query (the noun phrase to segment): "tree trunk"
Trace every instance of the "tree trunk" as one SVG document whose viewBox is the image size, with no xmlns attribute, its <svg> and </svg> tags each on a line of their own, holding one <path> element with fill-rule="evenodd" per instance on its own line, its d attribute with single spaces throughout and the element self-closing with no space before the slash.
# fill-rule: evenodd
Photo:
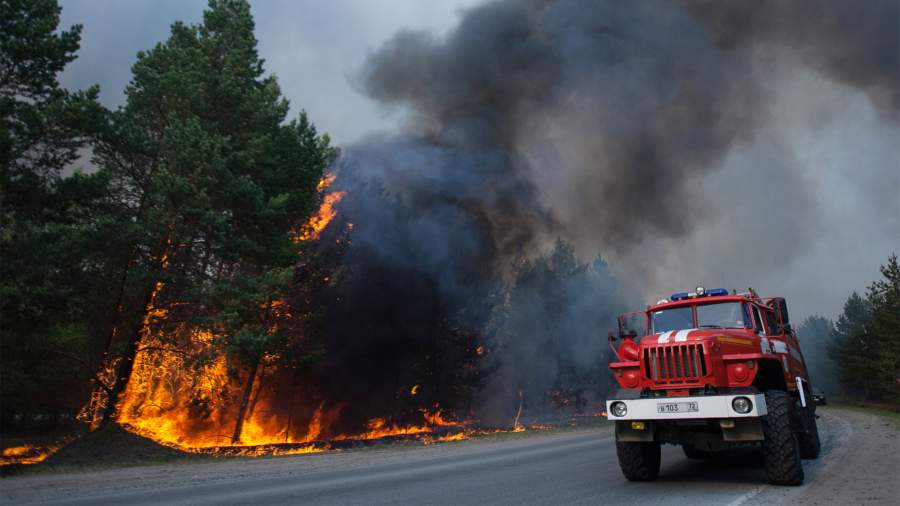
<svg viewBox="0 0 900 506">
<path fill-rule="evenodd" d="M 114 381 L 98 428 L 101 428 L 111 421 L 115 420 L 117 416 L 117 408 L 119 397 L 125 390 L 131 377 L 140 342 L 149 325 L 148 316 L 152 310 L 161 286 L 160 282 L 156 282 L 146 291 L 146 297 L 142 306 L 143 310 L 131 320 L 126 348 L 122 357 L 116 367 Z"/>
<path fill-rule="evenodd" d="M 236 444 L 240 442 L 245 416 L 252 394 L 256 376 L 260 360 L 258 359 L 253 362 L 243 394 L 232 438 L 232 444 Z"/>
<path fill-rule="evenodd" d="M 264 387 L 264 384 L 266 368 L 265 363 L 262 363 L 258 372 L 258 378 L 255 382 L 257 386 L 254 393 L 253 393 L 245 416 L 252 417 L 259 399 L 261 392 Z"/>
<path fill-rule="evenodd" d="M 134 364 L 142 334 L 143 325 L 143 321 L 140 323 L 132 326 L 125 351 L 121 359 L 116 366 L 114 382 L 107 399 L 107 403 L 103 412 L 101 420 L 98 427 L 102 429 L 109 421 L 114 421 L 117 416 L 117 408 L 119 396 L 125 391 L 132 373 Z"/>
</svg>

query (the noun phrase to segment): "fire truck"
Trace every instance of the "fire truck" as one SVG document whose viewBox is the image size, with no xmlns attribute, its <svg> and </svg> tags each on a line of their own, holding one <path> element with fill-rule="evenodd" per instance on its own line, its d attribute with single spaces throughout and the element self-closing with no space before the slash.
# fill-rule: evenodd
<svg viewBox="0 0 900 506">
<path fill-rule="evenodd" d="M 613 399 L 607 401 L 607 419 L 615 421 L 616 448 L 620 467 L 628 481 L 650 481 L 659 477 L 661 444 L 681 445 L 687 459 L 707 459 L 722 451 L 744 446 L 761 447 L 769 482 L 780 485 L 800 485 L 804 478 L 802 459 L 817 459 L 820 449 L 812 387 L 796 333 L 790 324 L 785 298 L 762 298 L 751 289 L 744 293 L 699 287 L 693 292 L 677 293 L 642 310 L 618 316 L 618 332 L 610 332 L 609 339 L 614 356 L 609 365 L 619 388 Z"/>
</svg>

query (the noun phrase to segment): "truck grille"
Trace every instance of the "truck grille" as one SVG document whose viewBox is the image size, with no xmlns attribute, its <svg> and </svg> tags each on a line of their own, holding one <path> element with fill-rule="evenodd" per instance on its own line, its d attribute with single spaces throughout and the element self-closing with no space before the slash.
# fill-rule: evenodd
<svg viewBox="0 0 900 506">
<path fill-rule="evenodd" d="M 645 348 L 643 358 L 646 376 L 658 384 L 672 384 L 695 383 L 707 375 L 707 366 L 704 351 L 701 344 L 685 344 L 681 345 L 670 345 Z"/>
</svg>

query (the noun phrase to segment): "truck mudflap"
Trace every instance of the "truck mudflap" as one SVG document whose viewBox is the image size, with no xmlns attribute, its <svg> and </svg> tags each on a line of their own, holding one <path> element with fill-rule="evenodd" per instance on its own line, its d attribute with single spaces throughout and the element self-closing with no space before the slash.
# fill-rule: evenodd
<svg viewBox="0 0 900 506">
<path fill-rule="evenodd" d="M 665 420 L 761 417 L 767 414 L 765 394 L 735 394 L 730 395 L 695 396 L 691 397 L 668 397 L 633 399 L 616 399 L 607 401 L 608 420 Z M 750 401 L 749 411 L 744 401 L 737 402 L 737 407 L 742 407 L 744 412 L 737 411 L 735 403 L 736 398 L 742 398 Z M 621 405 L 626 408 L 622 414 Z"/>
</svg>

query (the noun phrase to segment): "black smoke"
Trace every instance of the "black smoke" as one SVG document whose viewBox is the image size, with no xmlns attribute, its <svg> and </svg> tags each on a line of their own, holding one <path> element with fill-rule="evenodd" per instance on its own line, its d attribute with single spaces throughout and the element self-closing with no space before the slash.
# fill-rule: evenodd
<svg viewBox="0 0 900 506">
<path fill-rule="evenodd" d="M 432 379 L 430 399 L 466 412 L 478 412 L 471 399 L 495 412 L 514 413 L 519 391 L 533 409 L 569 375 L 582 385 L 602 358 L 603 331 L 614 313 L 637 292 L 646 296 L 648 283 L 683 282 L 676 269 L 659 272 L 659 265 L 674 265 L 664 245 L 682 243 L 704 231 L 718 231 L 709 244 L 732 244 L 726 264 L 711 249 L 694 258 L 673 259 L 720 281 L 747 264 L 762 271 L 775 260 L 788 265 L 814 233 L 817 199 L 789 150 L 771 133 L 773 99 L 783 76 L 806 72 L 865 94 L 887 121 L 895 121 L 900 104 L 898 2 L 611 2 L 564 0 L 558 1 L 494 1 L 464 12 L 458 26 L 444 37 L 410 30 L 398 33 L 367 59 L 360 72 L 358 85 L 373 101 L 403 110 L 408 120 L 403 130 L 373 135 L 343 151 L 336 188 L 349 192 L 338 210 L 353 226 L 349 249 L 327 295 L 328 347 L 344 360 L 327 372 L 348 380 L 334 384 L 335 394 L 368 399 L 373 406 L 400 402 L 397 392 L 424 377 Z M 715 220 L 719 208 L 741 201 L 749 203 L 725 226 Z M 721 170 L 737 152 L 745 170 L 736 175 Z M 745 251 L 740 238 L 751 234 L 762 252 Z M 617 281 L 595 256 L 611 258 Z M 472 353 L 479 345 L 493 353 L 490 361 Z M 569 251 L 565 267 L 553 260 L 558 251 Z"/>
</svg>

